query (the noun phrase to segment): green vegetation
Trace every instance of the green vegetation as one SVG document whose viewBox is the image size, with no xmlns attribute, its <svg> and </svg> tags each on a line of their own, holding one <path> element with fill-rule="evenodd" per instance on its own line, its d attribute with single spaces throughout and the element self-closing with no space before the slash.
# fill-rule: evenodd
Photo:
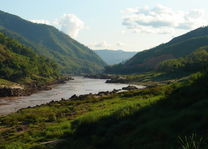
<svg viewBox="0 0 208 149">
<path fill-rule="evenodd" d="M 122 78 L 121 80 L 126 83 L 137 83 L 147 85 L 151 85 L 164 83 L 168 83 L 172 82 L 176 80 L 182 79 L 191 74 L 200 71 L 205 71 L 207 70 L 208 62 L 208 47 L 206 46 L 198 49 L 186 56 L 180 58 L 167 60 L 161 62 L 156 70 L 158 71 L 154 71 L 150 72 L 136 74 L 122 75 L 117 75 L 118 77 L 116 78 Z"/>
<path fill-rule="evenodd" d="M 51 103 L 33 108 L 24 109 L 17 112 L 0 118 L 0 131 L 1 135 L 0 140 L 1 143 L 0 148 L 37 148 L 55 148 L 92 149 L 97 148 L 122 149 L 131 148 L 152 149 L 183 149 L 185 140 L 191 145 L 194 141 L 200 145 L 200 149 L 208 148 L 207 141 L 198 142 L 198 139 L 192 139 L 184 140 L 185 137 L 190 138 L 194 133 L 200 138 L 207 138 L 208 120 L 207 121 L 208 105 L 208 84 L 207 73 L 196 73 L 181 81 L 168 85 L 163 85 L 158 87 L 113 94 L 107 95 L 102 97 L 94 95 L 90 95 L 84 99 L 72 101 L 66 100 Z"/>
<path fill-rule="evenodd" d="M 5 149 L 96 149 L 124 149 L 128 148 L 135 149 L 208 149 L 208 107 L 208 49 L 207 45 L 208 39 L 208 27 L 204 27 L 196 30 L 174 39 L 168 43 L 159 46 L 150 50 L 139 53 L 134 57 L 124 64 L 120 64 L 112 67 L 107 67 L 106 71 L 112 73 L 130 73 L 152 71 L 148 73 L 118 76 L 129 82 L 152 82 L 157 81 L 161 83 L 147 88 L 117 93 L 101 94 L 94 95 L 92 94 L 71 100 L 53 101 L 45 105 L 38 106 L 31 108 L 22 109 L 15 113 L 0 117 L 0 148 Z M 10 85 L 15 84 L 12 82 L 25 83 L 36 81 L 44 82 L 58 77 L 57 65 L 50 60 L 37 55 L 33 50 L 54 59 L 59 63 L 59 67 L 66 70 L 65 72 L 82 73 L 87 73 L 101 70 L 104 63 L 97 58 L 95 54 L 88 49 L 52 27 L 46 25 L 34 24 L 12 15 L 0 12 L 0 29 L 10 36 L 27 45 L 32 48 L 26 47 L 0 33 L 0 83 L 3 85 Z M 162 83 L 169 80 L 170 82 Z"/>
<path fill-rule="evenodd" d="M 8 86 L 12 85 L 14 83 L 9 82 L 9 81 L 26 84 L 25 83 L 39 82 L 37 83 L 52 81 L 57 78 L 58 78 L 59 74 L 57 67 L 57 65 L 52 61 L 43 57 L 41 57 L 36 54 L 29 48 L 21 44 L 14 40 L 12 40 L 5 36 L 4 34 L 0 33 L 0 79 L 1 77 L 0 83 L 1 85 Z"/>
<path fill-rule="evenodd" d="M 105 65 L 105 64 L 92 50 L 74 40 L 62 32 L 55 28 L 51 26 L 42 24 L 38 24 L 27 21 L 19 17 L 0 11 L 0 31 L 5 33 L 8 36 L 17 40 L 21 43 L 32 48 L 36 52 L 44 56 L 54 60 L 60 68 L 62 72 L 67 73 L 77 74 L 84 73 L 92 73 L 102 71 Z"/>
<path fill-rule="evenodd" d="M 198 137 L 194 132 L 192 135 L 188 137 L 186 136 L 182 138 L 183 137 L 179 137 L 179 139 L 181 143 L 182 147 L 182 149 L 200 149 L 202 145 L 203 144 L 206 142 L 203 142 L 208 140 L 204 140 L 203 137 Z"/>
<path fill-rule="evenodd" d="M 165 44 L 162 44 L 154 48 L 137 53 L 136 55 L 125 63 L 112 66 L 107 66 L 105 70 L 106 73 L 119 74 L 126 74 L 146 72 L 153 71 L 157 70 L 161 62 L 166 60 L 178 58 L 186 56 L 201 47 L 206 46 L 208 45 L 208 27 L 202 27 L 176 38 Z"/>
<path fill-rule="evenodd" d="M 0 80 L 0 88 L 6 87 L 10 87 L 18 84 L 15 83 L 7 80 L 1 79 Z"/>
<path fill-rule="evenodd" d="M 203 70 L 206 70 L 208 65 L 208 47 L 203 47 L 195 51 L 189 55 L 181 58 L 168 60 L 161 62 L 160 67 L 159 65 L 159 70 L 162 71 L 170 73 L 175 72 L 181 72 L 179 73 L 186 72 L 191 72 L 191 73 Z"/>
</svg>

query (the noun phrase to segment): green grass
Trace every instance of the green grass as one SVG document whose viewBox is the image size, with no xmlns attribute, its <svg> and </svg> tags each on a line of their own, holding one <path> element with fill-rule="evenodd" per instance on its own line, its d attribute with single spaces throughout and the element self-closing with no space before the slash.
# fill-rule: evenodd
<svg viewBox="0 0 208 149">
<path fill-rule="evenodd" d="M 119 116 L 117 117 L 122 117 L 129 114 L 135 110 L 147 106 L 151 103 L 153 103 L 160 99 L 160 96 L 151 97 L 147 100 L 144 99 L 148 98 L 139 95 L 132 97 L 125 97 L 133 94 L 131 93 L 138 94 L 142 91 L 138 91 L 130 93 L 122 93 L 113 95 L 103 98 L 94 98 L 94 97 L 83 100 L 77 101 L 64 101 L 52 103 L 48 105 L 44 105 L 39 107 L 21 110 L 19 112 L 8 115 L 0 118 L 1 122 L 0 132 L 2 135 L 0 141 L 4 147 L 12 142 L 16 145 L 18 142 L 25 145 L 30 147 L 38 145 L 42 142 L 59 139 L 61 137 L 66 134 L 70 134 L 75 131 L 74 128 L 71 128 L 73 123 L 79 123 L 79 124 L 98 121 L 99 119 L 115 114 Z"/>
<path fill-rule="evenodd" d="M 207 75 L 198 73 L 185 80 L 173 84 L 158 86 L 158 87 L 126 92 L 117 94 L 113 94 L 103 97 L 88 95 L 85 99 L 73 101 L 65 101 L 53 102 L 49 104 L 21 110 L 17 112 L 0 118 L 0 148 L 13 148 L 11 149 L 21 148 L 28 149 L 26 148 L 42 149 L 46 148 L 77 149 L 123 149 L 130 148 L 134 149 L 138 148 L 145 149 L 183 149 L 186 145 L 200 144 L 200 149 L 205 149 L 208 147 L 206 137 L 207 139 L 208 121 L 207 117 L 208 115 L 208 82 Z M 192 134 L 196 134 L 197 137 L 191 138 Z M 54 143 L 50 143 L 47 141 L 58 142 L 58 144 Z M 205 138 L 202 143 L 199 138 Z"/>
<path fill-rule="evenodd" d="M 144 73 L 137 74 L 121 75 L 116 75 L 124 79 L 126 83 L 132 83 L 136 84 L 149 86 L 156 85 L 166 84 L 172 82 L 170 83 L 177 81 L 183 80 L 188 77 L 189 77 L 194 73 L 188 73 L 184 72 L 174 73 L 156 72 L 148 72 Z"/>
<path fill-rule="evenodd" d="M 191 136 L 187 137 L 188 136 L 183 137 L 179 137 L 179 140 L 182 146 L 182 149 L 200 149 L 202 145 L 203 143 L 204 145 L 204 142 L 208 141 L 206 140 L 202 137 L 198 137 L 194 132 Z"/>
</svg>

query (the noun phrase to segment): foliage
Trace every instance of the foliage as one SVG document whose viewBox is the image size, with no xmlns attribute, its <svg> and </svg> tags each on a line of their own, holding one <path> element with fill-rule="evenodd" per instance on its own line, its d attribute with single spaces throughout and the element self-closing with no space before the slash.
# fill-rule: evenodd
<svg viewBox="0 0 208 149">
<path fill-rule="evenodd" d="M 106 73 L 121 74 L 142 73 L 144 72 L 155 71 L 158 67 L 161 62 L 166 60 L 178 58 L 185 56 L 191 53 L 201 47 L 206 46 L 208 45 L 208 35 L 207 37 L 208 31 L 208 27 L 202 27 L 195 30 L 181 36 L 175 38 L 169 42 L 164 44 L 162 44 L 154 48 L 140 52 L 139 52 L 132 58 L 125 63 L 112 66 L 108 66 L 104 69 Z M 177 64 L 174 60 L 171 62 L 174 62 L 176 66 L 174 67 L 178 67 L 182 64 L 178 63 Z"/>
<path fill-rule="evenodd" d="M 39 53 L 39 54 L 54 60 L 60 67 L 62 72 L 69 73 L 88 73 L 97 72 L 102 70 L 105 64 L 92 50 L 76 41 L 54 27 L 42 24 L 38 24 L 27 21 L 19 17 L 0 11 L 0 31 L 5 33 L 8 36 L 17 40 L 21 43 L 27 46 L 32 48 L 34 51 Z"/>
<path fill-rule="evenodd" d="M 206 131 L 208 127 L 207 115 L 208 111 L 207 109 L 208 103 L 207 99 L 208 95 L 208 83 L 207 74 L 203 73 L 196 73 L 188 78 L 172 84 L 132 91 L 125 92 L 117 94 L 112 94 L 101 97 L 90 95 L 84 99 L 75 101 L 65 100 L 57 102 L 52 102 L 46 105 L 21 110 L 15 113 L 0 118 L 0 131 L 1 135 L 0 140 L 3 144 L 0 145 L 3 149 L 7 145 L 13 143 L 26 146 L 29 148 L 59 148 L 88 149 L 101 148 L 117 149 L 134 148 L 149 149 L 168 149 L 166 148 L 177 149 L 182 148 L 182 144 L 178 139 L 179 135 L 184 142 L 184 136 L 191 136 L 194 132 L 200 137 L 207 138 Z M 207 142 L 205 141 L 201 142 L 202 147 L 207 147 Z M 194 141 L 199 143 L 195 137 L 193 140 L 188 139 L 189 144 Z M 46 143 L 51 141 L 59 143 Z"/>
<path fill-rule="evenodd" d="M 163 71 L 171 73 L 174 72 L 190 72 L 205 71 L 208 67 L 208 47 L 204 47 L 195 51 L 187 56 L 181 58 L 168 60 L 161 62 L 159 68 L 160 71 Z"/>
<path fill-rule="evenodd" d="M 202 144 L 204 144 L 204 139 L 202 137 L 198 137 L 194 132 L 191 136 L 187 137 L 188 136 L 183 137 L 179 137 L 179 140 L 181 144 L 182 148 L 183 149 L 200 149 L 202 148 Z"/>
<path fill-rule="evenodd" d="M 7 80 L 9 80 L 15 82 L 24 82 L 28 80 L 33 81 L 43 81 L 52 80 L 58 77 L 59 73 L 58 72 L 57 65 L 52 61 L 43 57 L 41 57 L 34 53 L 30 48 L 26 47 L 23 45 L 14 40 L 9 39 L 8 37 L 1 33 L 0 34 L 0 78 Z"/>
</svg>

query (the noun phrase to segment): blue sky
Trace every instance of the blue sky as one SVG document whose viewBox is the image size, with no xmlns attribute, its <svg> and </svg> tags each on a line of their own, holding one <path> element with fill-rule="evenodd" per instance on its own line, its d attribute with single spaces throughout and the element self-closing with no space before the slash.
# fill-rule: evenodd
<svg viewBox="0 0 208 149">
<path fill-rule="evenodd" d="M 1 4 L 0 9 L 7 12 L 17 15 L 21 17 L 35 22 L 53 25 L 71 36 L 81 42 L 93 49 L 101 49 L 105 48 L 112 49 L 122 49 L 130 51 L 139 51 L 150 48 L 167 41 L 174 37 L 189 31 L 200 26 L 208 24 L 205 20 L 208 13 L 208 2 L 205 0 L 141 0 L 37 0 L 33 1 L 25 0 L 0 0 Z"/>
</svg>

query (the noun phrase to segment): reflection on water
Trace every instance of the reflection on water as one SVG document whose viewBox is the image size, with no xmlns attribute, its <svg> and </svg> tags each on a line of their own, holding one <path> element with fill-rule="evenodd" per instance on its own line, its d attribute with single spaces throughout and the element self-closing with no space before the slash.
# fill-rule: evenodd
<svg viewBox="0 0 208 149">
<path fill-rule="evenodd" d="M 74 77 L 74 80 L 71 80 L 64 84 L 61 84 L 53 87 L 53 89 L 48 91 L 42 91 L 34 94 L 30 96 L 20 97 L 12 97 L 0 98 L 0 115 L 8 114 L 9 113 L 14 112 L 22 108 L 25 108 L 29 106 L 34 106 L 44 104 L 49 102 L 53 100 L 56 101 L 61 100 L 61 98 L 67 99 L 71 97 L 71 96 L 75 94 L 78 95 L 92 93 L 97 93 L 101 91 L 111 91 L 114 89 L 120 89 L 129 85 L 125 84 L 108 84 L 104 82 L 107 80 L 99 79 L 92 79 L 80 77 Z"/>
</svg>

